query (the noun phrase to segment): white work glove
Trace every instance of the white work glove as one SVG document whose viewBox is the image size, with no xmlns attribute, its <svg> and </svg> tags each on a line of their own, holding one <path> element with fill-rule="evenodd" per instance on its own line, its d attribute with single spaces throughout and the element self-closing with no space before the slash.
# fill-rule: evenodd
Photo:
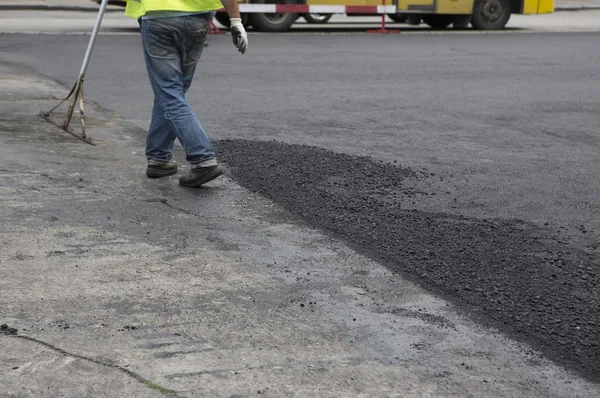
<svg viewBox="0 0 600 398">
<path fill-rule="evenodd" d="M 246 51 L 248 45 L 248 41 L 247 34 L 243 25 L 240 18 L 230 18 L 230 30 L 234 44 L 243 55 Z"/>
</svg>

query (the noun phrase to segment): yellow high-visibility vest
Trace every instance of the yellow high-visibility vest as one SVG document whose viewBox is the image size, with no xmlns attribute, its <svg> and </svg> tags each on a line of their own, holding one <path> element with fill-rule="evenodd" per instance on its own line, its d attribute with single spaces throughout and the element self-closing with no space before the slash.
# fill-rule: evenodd
<svg viewBox="0 0 600 398">
<path fill-rule="evenodd" d="M 218 0 L 127 0 L 127 5 L 125 15 L 136 19 L 144 16 L 147 12 L 156 11 L 170 11 L 193 12 L 201 12 L 217 10 L 223 8 L 222 3 Z"/>
</svg>

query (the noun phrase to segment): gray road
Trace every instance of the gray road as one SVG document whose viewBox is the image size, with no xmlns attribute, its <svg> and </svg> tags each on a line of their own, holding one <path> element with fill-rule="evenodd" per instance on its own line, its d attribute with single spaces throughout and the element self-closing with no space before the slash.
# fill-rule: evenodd
<svg viewBox="0 0 600 398">
<path fill-rule="evenodd" d="M 585 224 L 591 231 L 599 231 L 597 177 L 591 171 L 597 168 L 598 99 L 600 47 L 595 34 L 501 35 L 376 37 L 360 35 L 342 36 L 254 36 L 251 52 L 243 57 L 231 50 L 228 37 L 211 37 L 189 98 L 213 138 L 275 139 L 294 144 L 309 144 L 356 155 L 366 155 L 441 174 L 443 189 L 456 198 L 451 211 L 467 215 L 506 217 L 579 226 Z M 116 37 L 101 36 L 88 75 L 86 97 L 146 127 L 152 99 L 144 70 L 137 36 Z M 79 69 L 87 38 L 75 36 L 2 36 L 2 61 L 22 65 L 69 86 Z"/>
<path fill-rule="evenodd" d="M 210 134 L 217 142 L 235 180 L 286 208 L 291 221 L 321 229 L 418 284 L 453 301 L 477 319 L 531 345 L 549 357 L 593 380 L 598 380 L 600 299 L 598 295 L 600 232 L 599 162 L 600 90 L 600 43 L 595 34 L 409 35 L 405 36 L 315 35 L 252 36 L 249 53 L 242 57 L 233 50 L 228 37 L 212 37 L 189 98 Z M 151 103 L 137 36 L 101 36 L 88 76 L 87 97 L 145 128 Z M 86 37 L 7 35 L 0 37 L 0 62 L 18 65 L 68 85 L 77 73 Z"/>
</svg>

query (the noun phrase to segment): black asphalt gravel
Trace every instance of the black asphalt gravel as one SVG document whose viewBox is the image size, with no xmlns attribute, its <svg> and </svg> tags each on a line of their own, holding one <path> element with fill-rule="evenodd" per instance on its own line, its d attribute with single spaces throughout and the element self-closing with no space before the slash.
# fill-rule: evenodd
<svg viewBox="0 0 600 398">
<path fill-rule="evenodd" d="M 410 209 L 410 203 L 425 200 L 439 192 L 416 191 L 413 187 L 416 182 L 430 179 L 431 174 L 373 160 L 303 145 L 292 145 L 270 141 L 225 140 L 216 143 L 220 158 L 228 165 L 230 175 L 242 185 L 267 197 L 282 206 L 296 219 L 346 241 L 359 252 L 373 258 L 412 281 L 453 301 L 486 324 L 493 326 L 540 351 L 549 358 L 580 373 L 594 381 L 600 380 L 600 264 L 594 256 L 560 241 L 550 228 L 545 229 L 524 221 L 503 219 L 480 219 L 449 214 L 444 212 L 432 213 Z"/>
</svg>

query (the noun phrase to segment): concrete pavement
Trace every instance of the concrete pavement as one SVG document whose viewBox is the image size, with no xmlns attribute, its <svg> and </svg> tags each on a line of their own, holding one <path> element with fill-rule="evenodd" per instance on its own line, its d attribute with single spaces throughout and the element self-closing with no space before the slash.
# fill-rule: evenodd
<svg viewBox="0 0 600 398">
<path fill-rule="evenodd" d="M 25 69 L 4 64 L 0 66 L 0 89 L 5 94 L 0 101 L 0 214 L 4 228 L 0 233 L 0 323 L 16 329 L 16 333 L 0 332 L 0 384 L 8 397 L 45 396 L 263 396 L 334 397 L 347 396 L 392 397 L 428 396 L 597 397 L 600 387 L 562 370 L 523 345 L 514 343 L 491 330 L 476 326 L 449 303 L 432 296 L 336 241 L 311 229 L 290 223 L 281 208 L 223 177 L 204 190 L 190 190 L 179 187 L 175 177 L 152 181 L 144 178 L 143 130 L 95 104 L 88 104 L 89 133 L 98 141 L 98 147 L 84 145 L 35 116 L 40 109 L 49 109 L 68 89 Z"/>
</svg>

